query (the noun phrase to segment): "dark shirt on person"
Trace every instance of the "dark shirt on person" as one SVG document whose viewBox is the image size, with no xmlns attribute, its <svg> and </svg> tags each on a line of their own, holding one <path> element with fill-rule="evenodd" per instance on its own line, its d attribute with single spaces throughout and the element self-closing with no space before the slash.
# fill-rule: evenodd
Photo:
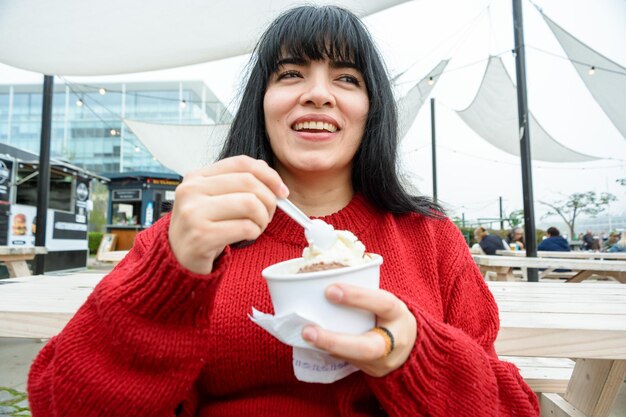
<svg viewBox="0 0 626 417">
<path fill-rule="evenodd" d="M 538 245 L 537 250 L 544 251 L 571 251 L 568 243 L 566 239 L 561 236 L 552 236 L 545 239 Z M 572 272 L 568 269 L 555 269 L 554 272 L 558 273 L 565 272 Z"/>
<path fill-rule="evenodd" d="M 480 246 L 484 252 L 488 255 L 495 255 L 496 250 L 504 250 L 505 248 L 503 240 L 498 236 L 490 234 L 484 237 L 479 243 Z"/>
<path fill-rule="evenodd" d="M 593 235 L 590 233 L 588 233 L 583 236 L 583 239 L 582 250 L 591 250 L 593 249 L 594 239 Z"/>
<path fill-rule="evenodd" d="M 541 251 L 570 251 L 569 245 L 566 239 L 561 236 L 552 236 L 545 239 L 538 245 L 537 249 Z"/>
</svg>

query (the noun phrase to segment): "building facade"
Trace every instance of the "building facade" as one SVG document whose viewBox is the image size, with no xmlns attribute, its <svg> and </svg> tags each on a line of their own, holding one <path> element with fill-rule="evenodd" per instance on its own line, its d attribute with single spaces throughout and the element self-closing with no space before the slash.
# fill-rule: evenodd
<svg viewBox="0 0 626 417">
<path fill-rule="evenodd" d="M 232 117 L 226 108 L 202 81 L 181 81 L 102 83 L 95 85 L 61 83 L 56 79 L 54 88 L 51 151 L 52 158 L 64 160 L 95 173 L 140 171 L 157 172 L 171 172 L 157 161 L 152 156 L 123 122 L 123 118 L 167 124 L 200 124 L 229 123 Z M 35 153 L 39 153 L 43 86 L 39 84 L 0 85 L 0 142 Z"/>
</svg>

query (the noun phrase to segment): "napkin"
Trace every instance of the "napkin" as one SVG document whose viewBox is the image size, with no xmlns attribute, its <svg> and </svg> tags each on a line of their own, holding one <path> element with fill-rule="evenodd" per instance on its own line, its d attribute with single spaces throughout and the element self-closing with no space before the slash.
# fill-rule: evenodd
<svg viewBox="0 0 626 417">
<path fill-rule="evenodd" d="M 293 364 L 294 374 L 298 380 L 305 382 L 322 383 L 332 383 L 349 375 L 359 369 L 345 361 L 332 357 L 327 353 L 312 346 L 302 339 L 301 334 L 303 327 L 307 325 L 318 325 L 314 321 L 294 313 L 279 317 L 264 313 L 252 308 L 252 314 L 248 317 L 255 323 L 282 342 L 293 347 Z"/>
</svg>

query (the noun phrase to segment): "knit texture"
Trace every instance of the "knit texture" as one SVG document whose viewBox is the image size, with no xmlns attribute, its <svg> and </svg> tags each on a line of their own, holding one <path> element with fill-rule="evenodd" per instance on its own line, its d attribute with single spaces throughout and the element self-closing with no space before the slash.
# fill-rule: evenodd
<svg viewBox="0 0 626 417">
<path fill-rule="evenodd" d="M 300 256 L 306 243 L 302 228 L 278 210 L 266 231 L 252 245 L 226 249 L 209 275 L 195 275 L 178 264 L 167 239 L 169 216 L 137 236 L 135 245 L 125 259 L 102 281 L 61 333 L 44 347 L 30 369 L 28 388 L 32 412 L 34 417 L 143 416 L 316 416 L 539 416 L 538 400 L 522 379 L 514 365 L 499 361 L 493 347 L 499 324 L 497 306 L 483 280 L 458 229 L 448 220 L 430 219 L 416 214 L 396 215 L 380 212 L 358 194 L 345 209 L 323 218 L 337 229 L 352 230 L 370 251 L 382 255 L 381 287 L 399 296 L 417 318 L 418 332 L 415 346 L 406 364 L 383 378 L 374 378 L 359 372 L 332 384 L 309 384 L 297 381 L 293 375 L 291 350 L 249 320 L 251 306 L 265 312 L 273 312 L 266 284 L 261 276 L 262 269 L 274 263 Z"/>
</svg>

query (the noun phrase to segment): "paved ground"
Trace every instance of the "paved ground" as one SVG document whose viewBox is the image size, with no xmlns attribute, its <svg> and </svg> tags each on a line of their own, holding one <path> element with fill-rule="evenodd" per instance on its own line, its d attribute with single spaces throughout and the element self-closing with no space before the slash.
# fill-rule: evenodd
<svg viewBox="0 0 626 417">
<path fill-rule="evenodd" d="M 45 345 L 45 340 L 0 338 L 0 417 L 30 416 L 25 392 L 28 371 L 31 363 L 39 351 Z M 621 386 L 621 391 L 614 408 L 609 417 L 626 417 L 626 382 Z M 110 269 L 110 265 L 90 261 L 90 269 L 99 272 Z"/>
</svg>

